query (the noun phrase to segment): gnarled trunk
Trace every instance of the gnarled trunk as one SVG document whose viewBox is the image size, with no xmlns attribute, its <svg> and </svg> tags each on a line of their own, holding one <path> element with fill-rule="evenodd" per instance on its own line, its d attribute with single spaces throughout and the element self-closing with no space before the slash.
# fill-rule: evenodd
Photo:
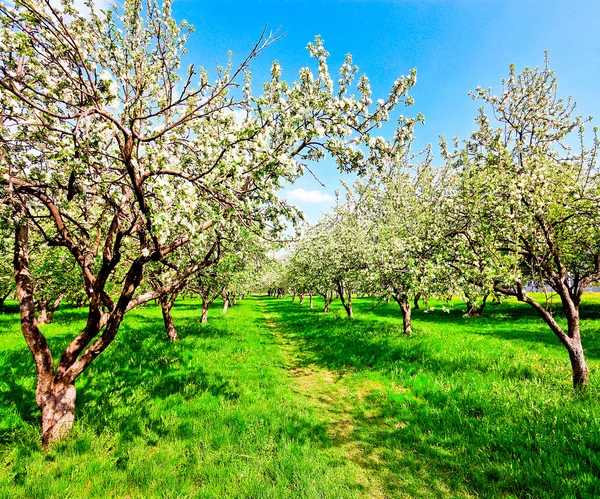
<svg viewBox="0 0 600 499">
<path fill-rule="evenodd" d="M 223 296 L 223 305 L 222 314 L 226 314 L 230 305 L 229 297 L 230 296 L 226 294 L 224 295 Z"/>
<path fill-rule="evenodd" d="M 588 368 L 585 360 L 583 348 L 580 339 L 577 341 L 571 341 L 567 348 L 568 351 L 572 369 L 573 384 L 576 389 L 583 388 L 588 382 Z"/>
<path fill-rule="evenodd" d="M 338 291 L 339 296 L 343 306 L 349 318 L 353 318 L 352 301 L 352 291 L 344 286 L 340 279 L 336 283 Z"/>
<path fill-rule="evenodd" d="M 176 298 L 177 293 L 173 293 L 170 299 L 164 295 L 159 298 L 164 324 L 168 339 L 172 341 L 176 341 L 179 339 L 173 320 L 171 313 L 172 307 Z"/>
<path fill-rule="evenodd" d="M 45 298 L 37 301 L 38 316 L 37 321 L 38 325 L 43 325 L 51 323 L 54 314 L 58 308 L 63 299 L 66 294 L 62 293 L 53 301 Z"/>
<path fill-rule="evenodd" d="M 416 293 L 414 297 L 414 309 L 420 309 L 419 302 L 422 296 L 422 293 Z"/>
<path fill-rule="evenodd" d="M 411 316 L 412 314 L 410 302 L 408 295 L 394 295 L 393 298 L 398 304 L 401 310 L 403 317 L 403 330 L 404 334 L 408 335 L 412 333 L 412 329 Z"/>
<path fill-rule="evenodd" d="M 74 419 L 75 409 L 76 390 L 74 384 L 50 383 L 47 390 L 39 394 L 39 386 L 37 396 L 39 405 L 42 413 L 42 443 L 44 447 L 57 440 L 68 432 L 72 428 Z"/>
<path fill-rule="evenodd" d="M 205 323 L 207 322 L 208 312 L 210 304 L 209 304 L 208 300 L 207 300 L 203 298 L 202 301 L 201 323 Z"/>
<path fill-rule="evenodd" d="M 487 300 L 489 294 L 483 295 L 482 301 L 480 305 L 477 304 L 477 299 L 473 300 L 472 298 L 467 296 L 467 300 L 466 307 L 467 308 L 465 316 L 470 317 L 477 317 L 483 315 L 483 312 L 486 306 Z"/>
<path fill-rule="evenodd" d="M 582 293 L 585 287 L 580 288 L 578 294 L 572 294 L 563 279 L 554 280 L 553 287 L 561 299 L 562 308 L 567 320 L 567 330 L 566 334 L 556 321 L 552 313 L 539 303 L 524 292 L 521 283 L 517 285 L 516 291 L 496 286 L 494 290 L 510 296 L 515 296 L 519 301 L 527 303 L 535 309 L 568 351 L 572 370 L 572 378 L 574 389 L 584 389 L 588 382 L 588 369 L 585 359 L 581 338 L 579 308 Z"/>
<path fill-rule="evenodd" d="M 324 299 L 324 308 L 323 312 L 325 313 L 329 313 L 330 309 L 330 305 L 332 301 L 333 300 L 329 298 L 329 294 L 327 293 L 326 293 L 322 295 Z"/>
<path fill-rule="evenodd" d="M 38 300 L 37 305 L 38 312 L 37 319 L 37 325 L 45 325 L 51 323 L 51 314 L 49 318 L 48 309 L 48 300 Z"/>
</svg>

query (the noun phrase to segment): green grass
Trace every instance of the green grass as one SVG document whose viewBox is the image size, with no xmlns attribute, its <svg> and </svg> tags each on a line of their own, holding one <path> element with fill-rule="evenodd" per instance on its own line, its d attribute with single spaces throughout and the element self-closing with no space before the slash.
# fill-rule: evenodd
<svg viewBox="0 0 600 499">
<path fill-rule="evenodd" d="M 582 308 L 584 344 L 591 373 L 590 390 L 577 397 L 572 390 L 567 352 L 529 307 L 509 301 L 500 306 L 489 305 L 483 318 L 464 318 L 457 304 L 447 313 L 433 300 L 434 311 L 414 311 L 414 336 L 403 337 L 398 306 L 384 304 L 374 309 L 371 299 L 355 299 L 356 320 L 345 319 L 338 301 L 327 316 L 320 312 L 321 302 L 315 299 L 315 309 L 267 297 L 248 298 L 222 316 L 216 303 L 207 324 L 199 325 L 199 303 L 189 300 L 177 302 L 173 313 L 181 342 L 167 342 L 158 306 L 129 313 L 115 342 L 78 380 L 76 423 L 71 436 L 43 452 L 39 444 L 39 412 L 34 401 L 34 365 L 20 333 L 14 307 L 0 319 L 0 497 L 52 498 L 77 497 L 315 498 L 486 497 L 600 497 L 600 297 L 589 295 Z M 44 328 L 55 355 L 84 323 L 85 311 L 70 309 L 57 311 L 54 323 Z"/>
</svg>

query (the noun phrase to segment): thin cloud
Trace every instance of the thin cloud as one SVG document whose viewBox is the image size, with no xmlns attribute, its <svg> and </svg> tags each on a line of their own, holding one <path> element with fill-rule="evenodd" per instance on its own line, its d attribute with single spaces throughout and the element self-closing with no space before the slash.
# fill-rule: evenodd
<svg viewBox="0 0 600 499">
<path fill-rule="evenodd" d="M 285 192 L 286 198 L 291 201 L 296 201 L 308 203 L 323 204 L 331 202 L 335 200 L 335 198 L 329 194 L 321 192 L 317 190 L 312 190 L 308 191 L 301 188 L 297 188 Z"/>
</svg>

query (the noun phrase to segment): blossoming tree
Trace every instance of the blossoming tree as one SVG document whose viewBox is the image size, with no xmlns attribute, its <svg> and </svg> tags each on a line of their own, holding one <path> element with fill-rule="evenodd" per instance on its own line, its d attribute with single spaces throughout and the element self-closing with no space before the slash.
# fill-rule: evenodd
<svg viewBox="0 0 600 499">
<path fill-rule="evenodd" d="M 292 181 L 303 173 L 304 163 L 330 153 L 343 169 L 355 170 L 386 159 L 395 152 L 382 141 L 372 140 L 371 133 L 399 102 L 411 103 L 407 93 L 415 81 L 415 73 L 396 81 L 388 97 L 373 105 L 367 77 L 358 80 L 356 97 L 350 93 L 357 70 L 348 56 L 335 86 L 327 68 L 327 54 L 319 38 L 308 49 L 317 62 L 317 73 L 302 68 L 298 81 L 287 85 L 276 62 L 260 97 L 253 94 L 249 64 L 274 38 L 264 35 L 241 63 L 218 67 L 213 80 L 204 68 L 192 66 L 182 73 L 180 63 L 190 31 L 185 23 L 179 25 L 170 15 L 171 0 L 125 0 L 122 14 L 91 12 L 87 18 L 78 13 L 70 0 L 57 4 L 49 0 L 24 0 L 14 5 L 0 4 L 0 95 L 2 150 L 0 165 L 0 189 L 4 217 L 15 230 L 15 280 L 21 312 L 21 328 L 36 365 L 37 377 L 36 400 L 42 412 L 42 441 L 46 446 L 72 427 L 75 404 L 75 381 L 113 341 L 126 312 L 146 301 L 171 293 L 188 277 L 210 264 L 218 245 L 219 229 L 236 223 L 260 232 L 281 230 L 283 217 L 294 218 L 294 211 L 274 194 L 284 179 Z M 66 247 L 81 273 L 89 305 L 86 324 L 56 361 L 35 319 L 28 250 L 29 233 L 34 230 L 49 245 Z M 150 261 L 167 266 L 171 255 L 184 246 L 194 253 L 195 264 L 180 271 L 160 288 L 139 293 L 145 269 Z M 401 121 L 394 140 L 401 143 L 409 132 Z"/>
</svg>

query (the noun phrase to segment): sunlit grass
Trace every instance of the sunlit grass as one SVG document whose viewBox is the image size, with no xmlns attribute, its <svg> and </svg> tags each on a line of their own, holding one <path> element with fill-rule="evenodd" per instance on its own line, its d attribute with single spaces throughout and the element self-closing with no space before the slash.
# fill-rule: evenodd
<svg viewBox="0 0 600 499">
<path fill-rule="evenodd" d="M 438 302 L 429 301 L 430 310 L 414 311 L 414 336 L 402 336 L 400 311 L 394 304 L 377 306 L 369 299 L 355 299 L 356 319 L 348 320 L 337 302 L 328 316 L 320 312 L 317 299 L 313 311 L 288 299 L 248 298 L 222 316 L 216 303 L 207 325 L 199 324 L 199 303 L 189 300 L 177 302 L 174 315 L 181 342 L 167 342 L 158 306 L 137 310 L 128 316 L 115 342 L 78 381 L 76 425 L 71 436 L 43 453 L 39 444 L 39 412 L 34 401 L 34 364 L 19 331 L 16 313 L 0 316 L 0 497 L 197 497 L 201 498 L 488 497 L 596 497 L 600 495 L 600 373 L 600 298 L 589 295 L 582 309 L 584 344 L 591 371 L 590 388 L 578 397 L 572 391 L 568 355 L 547 327 L 527 306 L 513 302 L 488 306 L 484 317 L 466 319 L 457 303 L 446 313 Z M 55 353 L 83 326 L 85 311 L 70 309 L 57 311 L 54 323 L 44 328 Z"/>
</svg>

